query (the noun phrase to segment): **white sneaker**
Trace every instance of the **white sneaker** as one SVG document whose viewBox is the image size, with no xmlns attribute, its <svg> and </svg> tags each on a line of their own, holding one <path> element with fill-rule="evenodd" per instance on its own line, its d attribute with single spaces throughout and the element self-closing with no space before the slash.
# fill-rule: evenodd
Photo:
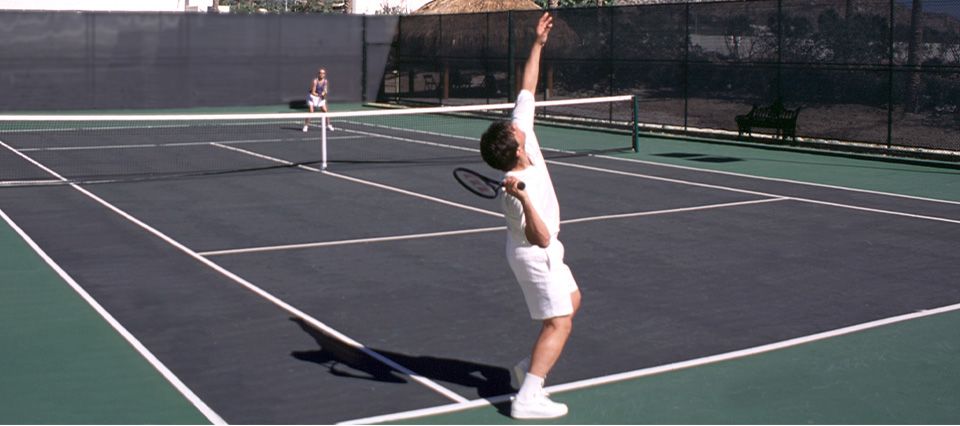
<svg viewBox="0 0 960 426">
<path fill-rule="evenodd" d="M 515 399 L 511 405 L 511 417 L 517 419 L 547 419 L 561 417 L 568 413 L 568 408 L 566 404 L 558 403 L 549 399 L 546 393 L 542 392 L 535 397 L 525 400 Z"/>
<path fill-rule="evenodd" d="M 327 127 L 328 131 L 334 131 L 335 129 L 332 125 L 328 125 Z"/>
<path fill-rule="evenodd" d="M 522 387 L 525 377 L 530 367 L 530 357 L 523 359 L 511 368 L 511 386 L 518 390 Z"/>
<path fill-rule="evenodd" d="M 303 132 L 308 132 L 308 125 L 304 125 L 302 129 Z"/>
</svg>

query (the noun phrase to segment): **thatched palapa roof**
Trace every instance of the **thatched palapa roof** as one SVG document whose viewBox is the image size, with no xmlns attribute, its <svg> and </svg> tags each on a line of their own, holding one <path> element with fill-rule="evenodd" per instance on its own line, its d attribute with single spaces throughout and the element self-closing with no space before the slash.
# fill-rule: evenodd
<svg viewBox="0 0 960 426">
<path fill-rule="evenodd" d="M 400 30 L 407 45 L 423 44 L 423 49 L 427 50 L 436 48 L 438 42 L 436 38 L 440 27 L 436 23 L 427 21 L 438 18 L 443 19 L 441 15 L 454 14 L 487 13 L 514 11 L 524 11 L 515 22 L 514 36 L 521 37 L 513 42 L 522 45 L 521 50 L 525 50 L 533 41 L 535 33 L 535 25 L 543 9 L 532 0 L 434 0 L 412 13 L 424 21 L 415 21 Z M 505 47 L 510 36 L 506 30 L 506 21 L 496 23 L 502 27 L 487 34 L 482 26 L 477 31 L 447 30 L 445 36 L 450 48 L 454 46 L 482 46 L 487 45 Z M 591 46 L 592 40 L 586 40 L 560 16 L 555 14 L 554 26 L 551 35 L 550 52 L 570 52 L 577 57 L 583 56 L 584 46 Z"/>
<path fill-rule="evenodd" d="M 538 10 L 542 8 L 531 0 L 433 0 L 412 13 L 414 14 L 450 14 L 463 13 L 494 12 L 512 10 Z"/>
</svg>

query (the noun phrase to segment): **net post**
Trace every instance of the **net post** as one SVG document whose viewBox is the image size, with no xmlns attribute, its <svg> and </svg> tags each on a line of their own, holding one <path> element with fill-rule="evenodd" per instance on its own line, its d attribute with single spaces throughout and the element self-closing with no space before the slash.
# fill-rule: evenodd
<svg viewBox="0 0 960 426">
<path fill-rule="evenodd" d="M 321 147 L 322 155 L 321 170 L 327 170 L 327 123 L 329 119 L 325 113 L 321 117 Z"/>
<path fill-rule="evenodd" d="M 632 95 L 632 118 L 631 122 L 632 140 L 632 148 L 635 153 L 639 152 L 639 125 L 638 121 L 639 99 L 638 95 Z"/>
</svg>

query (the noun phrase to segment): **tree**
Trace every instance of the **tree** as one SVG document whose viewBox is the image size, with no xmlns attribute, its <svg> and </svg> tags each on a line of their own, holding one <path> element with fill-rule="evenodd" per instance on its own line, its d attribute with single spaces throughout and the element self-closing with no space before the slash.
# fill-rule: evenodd
<svg viewBox="0 0 960 426">
<path fill-rule="evenodd" d="M 811 59 L 830 62 L 864 64 L 880 64 L 886 59 L 888 46 L 887 40 L 888 22 L 880 15 L 856 14 L 843 17 L 834 9 L 827 9 L 818 16 L 819 31 L 815 36 L 819 57 Z"/>
<path fill-rule="evenodd" d="M 296 12 L 327 13 L 333 12 L 333 0 L 218 0 L 219 5 L 230 6 L 232 13 L 273 13 Z M 346 0 L 346 7 L 349 7 L 350 0 Z"/>
<path fill-rule="evenodd" d="M 381 0 L 380 5 L 380 9 L 375 12 L 375 14 L 380 15 L 401 15 L 407 13 L 408 9 L 405 1 L 402 1 L 397 4 L 392 5 L 390 1 L 386 0 Z"/>
</svg>

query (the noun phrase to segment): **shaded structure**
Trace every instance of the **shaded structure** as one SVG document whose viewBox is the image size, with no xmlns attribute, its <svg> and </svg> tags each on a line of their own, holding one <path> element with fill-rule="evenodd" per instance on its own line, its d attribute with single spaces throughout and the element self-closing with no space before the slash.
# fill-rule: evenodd
<svg viewBox="0 0 960 426">
<path fill-rule="evenodd" d="M 484 97 L 510 97 L 509 93 L 518 91 L 522 72 L 522 58 L 534 34 L 532 25 L 539 16 L 540 5 L 531 0 L 433 0 L 414 12 L 408 19 L 422 19 L 413 25 L 404 26 L 401 32 L 404 42 L 415 42 L 415 46 L 406 46 L 405 50 L 429 52 L 442 58 L 437 70 L 419 73 L 422 82 L 414 83 L 417 73 L 408 74 L 408 87 L 418 86 L 425 91 L 436 91 L 437 97 L 442 100 L 451 99 L 451 91 L 469 92 L 473 89 L 481 89 Z M 504 62 L 509 62 L 514 53 L 509 51 L 511 46 L 522 46 L 518 52 L 520 61 L 512 65 L 512 75 L 516 77 L 509 82 L 495 82 L 498 78 L 506 79 L 510 72 L 494 73 L 489 70 L 489 66 L 468 65 L 456 57 L 469 54 L 478 46 L 483 46 L 482 52 L 473 52 L 473 58 L 498 52 Z M 518 29 L 519 33 L 511 34 L 512 30 L 504 31 L 491 31 L 489 18 L 467 15 L 493 12 L 521 12 L 513 14 L 514 25 L 507 26 Z M 578 35 L 560 16 L 556 16 L 553 32 L 556 39 L 572 39 Z M 553 64 L 547 60 L 543 67 L 545 74 L 544 81 L 547 98 L 553 91 Z M 494 24 L 506 25 L 510 19 L 503 15 Z M 471 68 L 486 68 L 483 73 Z"/>
</svg>

